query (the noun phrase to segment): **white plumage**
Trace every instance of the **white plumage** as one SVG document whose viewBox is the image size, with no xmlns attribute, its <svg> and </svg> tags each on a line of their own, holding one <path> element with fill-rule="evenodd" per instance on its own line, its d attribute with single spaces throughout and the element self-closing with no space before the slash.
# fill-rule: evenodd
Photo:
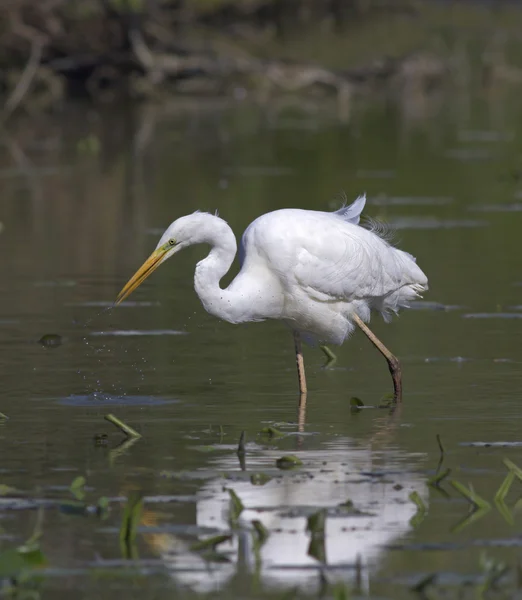
<svg viewBox="0 0 522 600">
<path fill-rule="evenodd" d="M 241 270 L 229 286 L 223 290 L 219 283 L 231 266 L 237 251 L 236 238 L 227 223 L 216 215 L 200 212 L 179 218 L 170 225 L 161 238 L 155 251 L 122 291 L 117 302 L 125 297 L 165 260 L 181 249 L 193 244 L 206 243 L 211 246 L 210 254 L 196 265 L 194 282 L 196 292 L 208 312 L 231 323 L 277 319 L 284 321 L 294 330 L 299 367 L 300 337 L 311 343 L 318 342 L 341 344 L 358 324 L 387 359 L 393 374 L 392 362 L 396 360 L 365 326 L 372 310 L 380 312 L 385 320 L 428 288 L 427 278 L 411 255 L 396 248 L 375 232 L 358 225 L 366 200 L 362 195 L 352 204 L 333 212 L 287 209 L 278 210 L 262 215 L 251 223 L 243 234 L 239 255 Z M 301 391 L 305 391 L 304 369 L 300 370 Z"/>
</svg>

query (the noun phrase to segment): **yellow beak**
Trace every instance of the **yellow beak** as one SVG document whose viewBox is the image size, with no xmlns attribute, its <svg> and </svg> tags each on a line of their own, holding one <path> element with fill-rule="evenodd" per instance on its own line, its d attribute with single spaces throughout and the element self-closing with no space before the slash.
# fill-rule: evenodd
<svg viewBox="0 0 522 600">
<path fill-rule="evenodd" d="M 159 267 L 167 251 L 165 248 L 159 248 L 152 253 L 149 257 L 122 289 L 119 294 L 114 304 L 117 305 L 130 295 L 133 291 L 143 283 L 147 277 Z"/>
</svg>

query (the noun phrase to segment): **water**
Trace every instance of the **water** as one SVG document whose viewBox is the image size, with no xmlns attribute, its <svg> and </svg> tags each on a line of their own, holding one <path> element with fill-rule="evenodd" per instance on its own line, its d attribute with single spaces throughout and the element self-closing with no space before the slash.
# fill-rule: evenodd
<svg viewBox="0 0 522 600">
<path fill-rule="evenodd" d="M 515 481 L 505 502 L 466 521 L 470 506 L 449 483 L 453 478 L 491 502 L 506 473 L 505 457 L 522 467 L 519 400 L 522 383 L 520 235 L 521 214 L 501 207 L 514 205 L 522 190 L 519 180 L 510 176 L 522 139 L 517 92 L 509 89 L 500 98 L 475 93 L 468 109 L 455 94 L 421 97 L 413 120 L 401 102 L 370 97 L 356 104 L 349 120 L 339 118 L 334 104 L 317 102 L 314 112 L 296 105 L 278 110 L 250 103 L 202 101 L 162 108 L 126 108 L 98 113 L 83 106 L 67 106 L 62 116 L 18 121 L 0 156 L 2 203 L 0 318 L 2 379 L 0 410 L 10 418 L 0 423 L 1 484 L 16 488 L 0 500 L 0 541 L 3 551 L 21 544 L 31 535 L 40 506 L 44 506 L 41 545 L 47 561 L 38 581 L 30 584 L 45 597 L 182 597 L 211 592 L 225 598 L 318 594 L 322 584 L 340 582 L 374 598 L 405 598 L 423 579 L 432 593 L 474 593 L 484 577 L 483 554 L 510 567 L 501 584 L 513 588 L 520 547 L 519 482 Z M 310 392 L 304 430 L 297 433 L 297 385 L 291 336 L 278 322 L 230 326 L 205 314 L 192 288 L 193 267 L 207 249 L 189 248 L 160 269 L 120 308 L 107 311 L 122 286 L 147 256 L 172 219 L 197 209 L 218 210 L 238 234 L 259 214 L 281 207 L 335 209 L 340 189 L 352 199 L 366 190 L 369 200 L 365 214 L 396 224 L 399 246 L 415 255 L 431 281 L 426 299 L 388 326 L 375 318 L 373 330 L 403 361 L 405 400 L 399 411 L 374 408 L 350 411 L 350 396 L 376 407 L 392 387 L 385 363 L 362 335 L 357 334 L 338 353 L 338 363 L 326 370 L 320 350 L 305 350 Z M 146 499 L 130 566 L 118 537 L 125 497 L 139 489 Z M 246 506 L 231 539 L 217 546 L 213 561 L 190 548 L 198 540 L 228 531 L 229 487 Z M 326 568 L 308 554 L 307 516 L 326 507 Z M 71 505 L 70 483 L 79 475 L 86 477 L 85 508 Z M 249 529 L 252 520 L 260 520 L 270 533 L 256 561 L 256 547 Z M 102 417 L 111 412 L 143 435 L 130 441 Z M 438 489 L 427 485 L 442 458 L 435 435 L 440 434 L 445 451 L 441 471 L 452 469 Z M 275 460 L 296 453 L 304 465 L 290 472 L 277 470 Z M 85 154 L 78 142 L 89 134 L 100 137 L 100 154 Z M 247 433 L 244 470 L 235 450 L 242 430 Z M 110 510 L 105 519 L 95 515 L 99 497 L 108 497 Z M 60 342 L 46 347 L 37 341 L 49 333 L 61 336 Z M 272 478 L 263 485 L 253 485 L 249 478 L 257 472 Z M 269 425 L 285 435 L 271 439 L 259 433 Z M 423 515 L 409 496 L 415 491 L 427 510 Z M 355 509 L 338 508 L 350 499 Z"/>
</svg>

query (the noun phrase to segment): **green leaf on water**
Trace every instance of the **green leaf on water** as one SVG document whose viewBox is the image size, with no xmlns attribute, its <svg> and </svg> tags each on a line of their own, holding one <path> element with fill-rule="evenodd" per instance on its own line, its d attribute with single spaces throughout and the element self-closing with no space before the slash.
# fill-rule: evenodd
<svg viewBox="0 0 522 600">
<path fill-rule="evenodd" d="M 258 547 L 260 547 L 265 543 L 269 536 L 269 532 L 267 528 L 263 524 L 260 520 L 253 520 L 252 522 L 256 535 L 257 539 Z"/>
<path fill-rule="evenodd" d="M 437 473 L 432 477 L 428 479 L 427 483 L 429 486 L 438 488 L 444 479 L 445 479 L 449 476 L 451 472 L 451 468 L 448 468 L 442 472 L 438 473 Z"/>
<path fill-rule="evenodd" d="M 503 461 L 504 465 L 511 471 L 512 471 L 517 478 L 521 481 L 522 481 L 522 469 L 519 468 L 516 464 L 509 460 L 510 459 L 505 458 Z"/>
<path fill-rule="evenodd" d="M 262 429 L 260 433 L 267 436 L 271 438 L 275 438 L 284 437 L 285 435 L 286 434 L 277 429 L 271 426 Z"/>
<path fill-rule="evenodd" d="M 0 412 L 0 421 L 8 420 L 9 418 L 8 416 L 3 413 Z"/>
<path fill-rule="evenodd" d="M 96 512 L 99 517 L 103 519 L 104 519 L 108 516 L 110 504 L 108 498 L 105 496 L 101 496 L 98 500 L 96 508 Z"/>
<path fill-rule="evenodd" d="M 451 480 L 450 483 L 466 500 L 476 507 L 483 510 L 492 508 L 491 507 L 490 503 L 481 497 L 475 492 L 467 488 L 462 484 L 455 480 Z"/>
<path fill-rule="evenodd" d="M 350 588 L 345 584 L 341 582 L 337 582 L 332 589 L 332 596 L 333 600 L 349 600 L 352 598 L 352 594 Z"/>
<path fill-rule="evenodd" d="M 422 499 L 417 491 L 412 491 L 409 496 L 410 501 L 412 501 L 417 507 L 417 511 L 415 515 L 410 519 L 410 523 L 413 527 L 417 527 L 424 520 L 426 513 L 426 507 Z"/>
<path fill-rule="evenodd" d="M 271 481 L 272 478 L 264 473 L 255 473 L 251 475 L 250 480 L 252 485 L 260 486 L 264 485 L 268 482 Z"/>
<path fill-rule="evenodd" d="M 503 481 L 501 485 L 497 491 L 494 498 L 495 502 L 504 502 L 505 499 L 516 477 L 514 470 L 510 470 Z"/>
<path fill-rule="evenodd" d="M 302 461 L 294 455 L 286 455 L 276 460 L 276 466 L 280 469 L 290 469 L 303 465 Z"/>
<path fill-rule="evenodd" d="M 349 402 L 352 407 L 359 408 L 364 406 L 364 404 L 362 400 L 357 397 L 351 397 L 349 401 Z"/>
<path fill-rule="evenodd" d="M 140 521 L 143 505 L 143 501 L 141 493 L 133 490 L 129 495 L 123 512 L 119 535 L 120 543 L 122 554 L 125 559 L 137 558 L 137 551 L 135 545 L 137 527 Z"/>
<path fill-rule="evenodd" d="M 314 535 L 324 536 L 325 532 L 326 518 L 327 513 L 325 509 L 321 509 L 311 515 L 307 519 L 307 531 Z"/>
<path fill-rule="evenodd" d="M 198 552 L 204 550 L 211 550 L 215 551 L 218 545 L 228 541 L 232 540 L 232 535 L 223 534 L 225 535 L 217 535 L 197 542 L 193 544 L 190 548 L 191 551 Z"/>
<path fill-rule="evenodd" d="M 85 488 L 86 480 L 84 476 L 79 476 L 74 479 L 69 488 L 71 492 L 78 500 L 82 500 L 85 496 Z"/>
<path fill-rule="evenodd" d="M 0 484 L 0 497 L 10 495 L 19 494 L 19 492 L 17 489 L 10 486 L 4 484 Z"/>
<path fill-rule="evenodd" d="M 234 490 L 229 488 L 228 490 L 230 498 L 230 508 L 229 517 L 232 524 L 236 523 L 240 515 L 244 509 L 244 506 L 240 499 Z"/>
<path fill-rule="evenodd" d="M 123 433 L 127 436 L 131 438 L 139 438 L 143 437 L 139 433 L 122 421 L 113 415 L 109 414 L 104 417 L 104 419 L 110 422 L 114 425 Z"/>
</svg>

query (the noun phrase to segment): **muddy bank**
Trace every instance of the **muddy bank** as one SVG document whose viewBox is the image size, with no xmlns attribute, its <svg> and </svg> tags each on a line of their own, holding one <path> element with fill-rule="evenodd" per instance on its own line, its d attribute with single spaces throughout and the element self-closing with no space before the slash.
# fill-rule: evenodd
<svg viewBox="0 0 522 600">
<path fill-rule="evenodd" d="M 433 53 L 426 54 L 413 35 L 423 15 L 410 1 L 390 2 L 323 0 L 191 0 L 88 0 L 72 3 L 65 0 L 8 0 L 0 9 L 0 98 L 4 118 L 19 109 L 37 111 L 57 106 L 62 100 L 76 96 L 87 96 L 99 102 L 113 102 L 123 98 L 154 99 L 173 93 L 216 95 L 222 94 L 235 95 L 254 90 L 263 98 L 278 92 L 334 93 L 343 101 L 363 85 L 381 85 L 413 76 L 420 78 L 422 86 L 429 86 L 445 77 L 449 70 L 447 58 Z M 393 44 L 390 51 L 376 49 L 340 66 L 331 66 L 321 59 L 311 63 L 312 56 L 289 60 L 273 43 L 312 25 L 327 35 L 356 39 L 365 27 L 371 36 L 371 23 L 387 23 L 400 18 L 402 29 L 413 34 L 396 38 L 412 37 L 412 44 Z"/>
</svg>

